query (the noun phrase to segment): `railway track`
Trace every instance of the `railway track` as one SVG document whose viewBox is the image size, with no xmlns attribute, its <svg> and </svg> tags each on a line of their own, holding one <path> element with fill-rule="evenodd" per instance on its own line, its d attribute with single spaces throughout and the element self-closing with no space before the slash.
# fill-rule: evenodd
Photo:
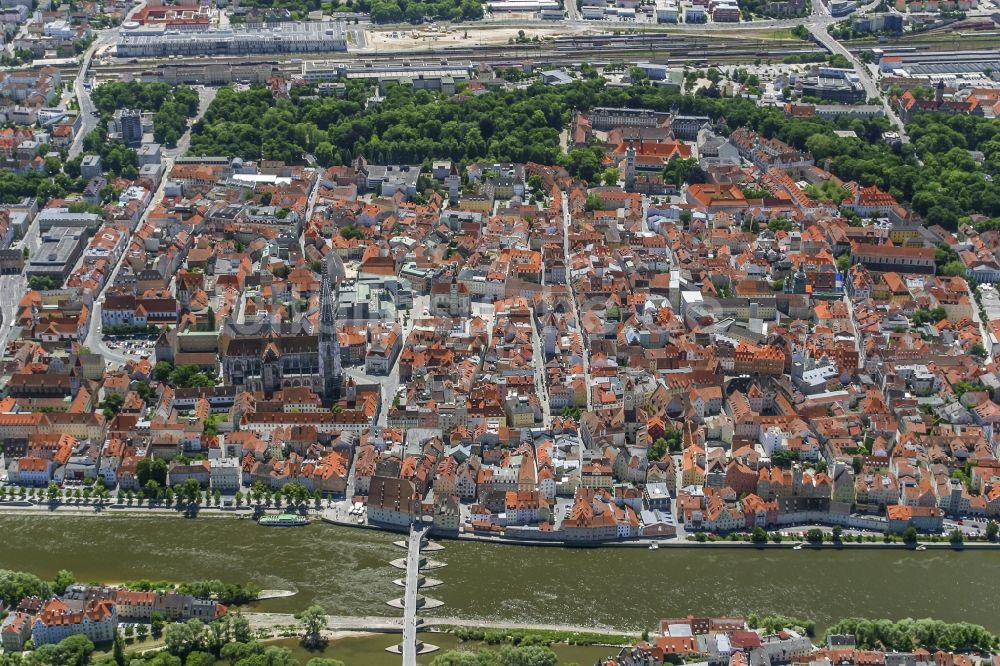
<svg viewBox="0 0 1000 666">
<path fill-rule="evenodd" d="M 650 33 L 626 35 L 566 36 L 542 43 L 448 47 L 437 49 L 411 49 L 385 52 L 351 51 L 339 53 L 294 54 L 279 59 L 271 55 L 230 57 L 226 56 L 208 56 L 176 59 L 162 58 L 92 63 L 91 70 L 98 81 L 138 75 L 165 66 L 202 66 L 210 64 L 272 64 L 282 72 L 293 74 L 300 72 L 302 62 L 315 61 L 403 66 L 410 64 L 446 64 L 458 61 L 476 64 L 486 62 L 496 66 L 509 66 L 530 63 L 537 65 L 575 65 L 585 62 L 597 65 L 626 61 L 649 60 L 664 64 L 678 65 L 693 64 L 697 66 L 742 64 L 758 59 L 779 60 L 787 56 L 826 53 L 819 44 L 797 40 L 771 40 L 749 37 L 738 37 L 721 40 L 709 40 L 703 36 L 693 37 L 675 34 Z M 940 42 L 925 43 L 915 42 L 903 47 L 883 46 L 883 51 L 889 55 L 902 55 L 909 61 L 918 63 L 923 55 L 935 62 L 984 62 L 1000 58 L 1000 50 L 939 51 Z M 854 54 L 873 47 L 869 46 L 848 47 Z M 75 71 L 75 67 L 66 67 L 66 75 Z"/>
<path fill-rule="evenodd" d="M 778 59 L 786 56 L 825 52 L 820 46 L 799 41 L 784 45 L 753 39 L 727 42 L 723 45 L 713 45 L 703 42 L 692 43 L 676 39 L 655 38 L 590 46 L 579 42 L 535 45 L 505 45 L 441 49 L 437 51 L 416 50 L 379 53 L 371 52 L 352 52 L 332 54 L 295 54 L 297 58 L 251 57 L 206 57 L 179 59 L 154 59 L 124 62 L 94 63 L 90 68 L 98 79 L 116 78 L 126 74 L 136 75 L 163 66 L 203 66 L 209 64 L 275 64 L 281 71 L 300 72 L 303 61 L 366 62 L 399 66 L 409 64 L 445 64 L 459 61 L 476 63 L 485 62 L 499 66 L 529 63 L 538 65 L 553 64 L 565 65 L 582 63 L 603 64 L 625 60 L 653 60 L 667 64 L 694 63 L 700 65 L 743 63 L 757 59 Z"/>
</svg>

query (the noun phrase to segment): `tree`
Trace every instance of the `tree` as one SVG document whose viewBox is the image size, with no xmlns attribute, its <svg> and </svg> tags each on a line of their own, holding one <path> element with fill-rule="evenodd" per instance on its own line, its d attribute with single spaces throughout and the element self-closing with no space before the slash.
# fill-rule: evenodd
<svg viewBox="0 0 1000 666">
<path fill-rule="evenodd" d="M 167 463 L 163 459 L 144 457 L 136 464 L 136 474 L 140 487 L 145 487 L 150 480 L 155 481 L 160 486 L 165 486 L 167 482 Z"/>
<path fill-rule="evenodd" d="M 195 618 L 184 622 L 178 622 L 167 625 L 164 633 L 165 647 L 169 653 L 183 658 L 193 651 L 198 650 L 205 646 L 207 635 L 207 630 L 204 624 Z"/>
<path fill-rule="evenodd" d="M 184 660 L 184 666 L 214 666 L 216 659 L 212 654 L 202 651 L 193 651 L 188 654 Z"/>
<path fill-rule="evenodd" d="M 839 543 L 842 538 L 843 531 L 842 527 L 838 526 L 834 526 L 832 529 L 832 537 L 834 541 Z"/>
<path fill-rule="evenodd" d="M 844 619 L 828 628 L 828 634 L 849 634 L 855 637 L 858 648 L 867 649 L 878 647 L 886 650 L 909 651 L 916 649 L 940 650 L 963 652 L 982 651 L 989 652 L 996 648 L 997 638 L 982 626 L 964 622 L 950 623 L 928 619 L 907 619 L 896 622 L 852 617 Z"/>
<path fill-rule="evenodd" d="M 691 184 L 697 184 L 705 182 L 706 177 L 700 167 L 697 159 L 693 158 L 684 159 L 678 158 L 674 158 L 669 161 L 665 167 L 662 174 L 665 183 L 671 184 L 678 188 L 686 183 Z"/>
<path fill-rule="evenodd" d="M 59 498 L 60 491 L 59 487 L 53 482 L 50 482 L 47 488 L 47 496 L 49 501 L 55 501 Z"/>
<path fill-rule="evenodd" d="M 53 583 L 53 589 L 56 594 L 63 594 L 69 586 L 73 585 L 77 581 L 71 571 L 63 569 L 58 572 Z"/>
<path fill-rule="evenodd" d="M 151 636 L 155 639 L 157 639 L 161 637 L 163 633 L 165 622 L 165 617 L 160 611 L 154 611 L 151 616 L 150 625 Z"/>
<path fill-rule="evenodd" d="M 90 662 L 95 649 L 94 643 L 85 636 L 80 634 L 67 637 L 54 646 L 55 650 L 50 662 L 64 666 L 84 666 Z M 46 663 L 46 659 L 38 659 L 36 663 Z"/>
<path fill-rule="evenodd" d="M 964 537 L 962 531 L 959 529 L 954 529 L 949 535 L 949 543 L 954 546 L 961 546 L 964 542 Z"/>
<path fill-rule="evenodd" d="M 985 536 L 987 540 L 992 542 L 996 542 L 1000 533 L 1000 524 L 999 526 L 996 520 L 992 520 L 987 523 L 985 532 Z"/>
<path fill-rule="evenodd" d="M 326 626 L 326 616 L 325 611 L 320 605 L 313 605 L 295 617 L 299 620 L 303 633 L 303 644 L 309 646 L 322 645 L 322 639 L 321 632 Z"/>
<path fill-rule="evenodd" d="M 181 666 L 181 659 L 165 651 L 159 651 L 145 661 L 143 666 Z M 131 663 L 135 664 L 135 660 Z"/>
<path fill-rule="evenodd" d="M 918 534 L 916 528 L 913 526 L 909 526 L 903 531 L 902 535 L 904 543 L 909 544 L 916 544 L 918 539 Z"/>
<path fill-rule="evenodd" d="M 113 661 L 119 666 L 124 666 L 126 665 L 121 635 L 117 632 L 115 632 L 113 648 Z"/>
<path fill-rule="evenodd" d="M 261 481 L 253 481 L 249 492 L 251 500 L 259 505 L 264 496 L 268 491 Z"/>
<path fill-rule="evenodd" d="M 291 482 L 284 485 L 281 492 L 288 500 L 290 505 L 300 505 L 304 503 L 309 499 L 310 495 L 306 487 L 300 483 L 296 482 Z"/>
<path fill-rule="evenodd" d="M 813 528 L 807 531 L 806 536 L 807 541 L 812 544 L 818 544 L 822 543 L 823 539 L 823 531 L 817 528 Z"/>
<path fill-rule="evenodd" d="M 177 388 L 184 388 L 207 387 L 215 386 L 216 382 L 216 378 L 202 371 L 199 366 L 192 364 L 188 364 L 174 367 L 170 372 L 167 378 L 168 383 Z"/>
<path fill-rule="evenodd" d="M 24 597 L 36 596 L 44 599 L 52 596 L 52 590 L 50 585 L 33 574 L 0 569 L 0 601 L 7 606 L 17 606 Z"/>
<path fill-rule="evenodd" d="M 252 638 L 252 633 L 249 621 L 240 613 L 232 613 L 228 616 L 230 623 L 230 632 L 232 640 L 244 643 L 250 642 Z"/>
<path fill-rule="evenodd" d="M 656 461 L 661 460 L 668 450 L 668 443 L 666 439 L 662 437 L 656 439 L 652 445 L 647 449 L 647 456 L 649 460 Z"/>
<path fill-rule="evenodd" d="M 591 193 L 586 196 L 585 207 L 587 211 L 601 210 L 604 208 L 605 204 L 599 194 Z"/>
<path fill-rule="evenodd" d="M 167 361 L 159 361 L 155 365 L 151 375 L 154 380 L 162 382 L 167 381 L 173 369 L 173 365 Z"/>
<path fill-rule="evenodd" d="M 178 494 L 186 499 L 190 503 L 196 503 L 199 501 L 201 493 L 201 485 L 195 478 L 188 478 L 180 487 Z"/>
<path fill-rule="evenodd" d="M 248 641 L 244 642 L 230 642 L 223 646 L 220 651 L 220 658 L 228 660 L 231 664 L 235 664 L 239 663 L 263 652 L 263 647 L 258 643 Z"/>
<path fill-rule="evenodd" d="M 754 544 L 762 544 L 766 543 L 767 539 L 767 534 L 765 530 L 759 526 L 755 526 L 751 534 L 751 538 Z"/>
<path fill-rule="evenodd" d="M 149 626 L 145 624 L 138 624 L 136 627 L 136 636 L 140 642 L 146 640 L 150 632 Z"/>
<path fill-rule="evenodd" d="M 959 260 L 949 262 L 941 267 L 939 272 L 942 276 L 951 277 L 960 277 L 965 275 L 966 271 L 966 266 Z"/>
</svg>

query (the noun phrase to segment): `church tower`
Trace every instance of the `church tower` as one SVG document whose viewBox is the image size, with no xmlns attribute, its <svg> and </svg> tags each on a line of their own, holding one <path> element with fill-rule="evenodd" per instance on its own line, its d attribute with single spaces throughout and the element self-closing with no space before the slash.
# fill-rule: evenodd
<svg viewBox="0 0 1000 666">
<path fill-rule="evenodd" d="M 340 397 L 342 374 L 341 356 L 335 321 L 335 301 L 330 283 L 330 262 L 333 257 L 328 257 L 324 264 L 322 279 L 319 330 L 319 368 L 323 383 L 323 401 L 332 402 Z"/>
</svg>

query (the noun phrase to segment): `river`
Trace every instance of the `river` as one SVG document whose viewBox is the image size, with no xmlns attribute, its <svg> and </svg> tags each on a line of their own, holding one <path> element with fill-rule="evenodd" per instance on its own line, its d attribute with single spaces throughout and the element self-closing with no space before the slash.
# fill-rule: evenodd
<svg viewBox="0 0 1000 666">
<path fill-rule="evenodd" d="M 813 619 L 820 630 L 841 617 L 933 617 L 948 621 L 972 621 L 1000 633 L 996 601 L 1000 596 L 1000 555 L 990 551 L 813 550 L 603 549 L 562 549 L 444 541 L 445 549 L 432 555 L 448 565 L 432 574 L 446 583 L 427 592 L 446 603 L 436 614 L 508 622 L 581 625 L 640 630 L 653 627 L 660 617 L 685 614 L 777 613 Z M 0 568 L 29 571 L 51 580 L 60 569 L 71 569 L 80 581 L 120 582 L 142 578 L 179 581 L 216 578 L 231 582 L 256 582 L 264 588 L 296 590 L 296 596 L 260 602 L 257 611 L 294 612 L 316 602 L 335 615 L 392 615 L 398 613 L 383 603 L 401 592 L 391 581 L 401 575 L 387 563 L 403 554 L 392 542 L 400 536 L 315 523 L 305 528 L 261 528 L 251 521 L 225 517 L 177 518 L 132 515 L 99 517 L 0 515 Z"/>
</svg>

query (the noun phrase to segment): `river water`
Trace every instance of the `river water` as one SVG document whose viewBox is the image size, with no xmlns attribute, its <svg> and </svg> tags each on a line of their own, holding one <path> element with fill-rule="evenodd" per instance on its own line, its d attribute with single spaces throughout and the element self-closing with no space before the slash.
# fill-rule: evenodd
<svg viewBox="0 0 1000 666">
<path fill-rule="evenodd" d="M 446 583 L 427 593 L 445 603 L 437 615 L 524 623 L 565 624 L 639 630 L 653 627 L 660 617 L 689 614 L 776 613 L 813 619 L 820 630 L 838 618 L 855 615 L 877 618 L 932 617 L 948 621 L 972 621 L 1000 633 L 1000 553 L 986 551 L 812 550 L 604 549 L 562 549 L 444 541 L 445 549 L 431 556 L 448 564 L 432 574 Z M 391 581 L 402 574 L 387 564 L 404 552 L 391 544 L 399 535 L 316 524 L 301 528 L 261 528 L 251 521 L 225 517 L 185 518 L 144 516 L 79 517 L 41 514 L 37 516 L 0 515 L 0 568 L 29 571 L 51 580 L 60 569 L 72 570 L 79 581 L 120 582 L 142 578 L 178 581 L 216 578 L 229 582 L 255 582 L 266 589 L 295 589 L 296 596 L 260 602 L 259 611 L 296 612 L 315 602 L 336 615 L 397 615 L 385 602 L 401 593 Z"/>
</svg>

